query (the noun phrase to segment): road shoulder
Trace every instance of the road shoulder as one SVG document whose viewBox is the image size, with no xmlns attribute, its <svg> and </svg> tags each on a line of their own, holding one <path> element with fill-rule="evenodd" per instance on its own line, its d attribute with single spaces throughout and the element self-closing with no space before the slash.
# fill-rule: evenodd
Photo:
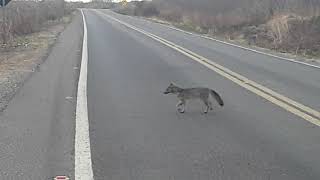
<svg viewBox="0 0 320 180">
<path fill-rule="evenodd" d="M 72 22 L 60 35 L 48 56 L 42 65 L 30 77 L 19 90 L 9 103 L 7 107 L 0 115 L 1 126 L 0 127 L 0 155 L 1 159 L 0 168 L 0 179 L 50 179 L 57 175 L 66 175 L 73 179 L 74 159 L 74 125 L 77 83 L 81 56 L 82 35 L 83 33 L 81 12 L 77 12 Z"/>
<path fill-rule="evenodd" d="M 0 111 L 4 110 L 10 101 L 21 87 L 22 87 L 24 83 L 34 72 L 38 71 L 39 66 L 47 59 L 49 55 L 59 36 L 71 22 L 73 17 L 75 16 L 76 12 L 70 13 L 72 14 L 67 14 L 61 19 L 53 21 L 49 21 L 44 24 L 39 31 L 29 34 L 18 36 L 14 38 L 6 44 L 0 44 Z"/>
<path fill-rule="evenodd" d="M 299 55 L 295 55 L 290 53 L 284 53 L 278 52 L 274 50 L 269 49 L 260 47 L 255 45 L 248 45 L 242 42 L 240 42 L 236 40 L 231 40 L 221 37 L 208 34 L 203 34 L 193 31 L 191 31 L 185 30 L 178 26 L 173 23 L 156 18 L 138 17 L 135 18 L 159 24 L 170 29 L 177 31 L 182 32 L 186 34 L 200 37 L 205 39 L 210 40 L 227 45 L 245 50 L 267 56 L 275 58 L 279 60 L 289 61 L 295 63 L 301 64 L 319 69 L 320 65 L 320 59 L 316 58 L 310 58 Z"/>
</svg>

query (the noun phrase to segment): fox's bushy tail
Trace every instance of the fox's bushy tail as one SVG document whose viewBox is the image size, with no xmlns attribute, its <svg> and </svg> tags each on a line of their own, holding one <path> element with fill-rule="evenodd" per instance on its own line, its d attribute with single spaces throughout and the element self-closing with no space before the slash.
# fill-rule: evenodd
<svg viewBox="0 0 320 180">
<path fill-rule="evenodd" d="M 217 102 L 218 102 L 220 106 L 224 106 L 224 103 L 222 99 L 218 93 L 213 90 L 210 90 L 210 94 L 211 94 L 213 98 L 215 98 Z"/>
</svg>

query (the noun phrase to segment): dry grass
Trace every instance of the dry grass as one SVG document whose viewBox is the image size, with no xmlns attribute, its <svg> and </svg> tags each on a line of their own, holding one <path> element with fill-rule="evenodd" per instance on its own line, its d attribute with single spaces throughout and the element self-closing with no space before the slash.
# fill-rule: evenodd
<svg viewBox="0 0 320 180">
<path fill-rule="evenodd" d="M 204 6 L 198 9 L 188 3 L 174 4 L 175 0 L 171 2 L 159 0 L 155 0 L 152 2 L 140 2 L 139 4 L 131 3 L 127 6 L 118 8 L 118 12 L 123 14 L 144 16 L 151 17 L 155 21 L 163 23 L 169 22 L 176 27 L 189 31 L 221 37 L 227 40 L 236 41 L 251 46 L 257 46 L 283 52 L 287 52 L 298 55 L 302 55 L 307 57 L 320 56 L 320 3 L 301 0 L 285 0 L 281 1 L 273 0 L 238 0 L 244 3 L 232 5 L 237 2 L 229 0 L 204 1 L 210 4 L 214 11 Z M 151 9 L 157 9 L 150 13 L 145 12 Z"/>
<path fill-rule="evenodd" d="M 58 21 L 44 23 L 41 27 L 37 32 L 31 33 L 24 35 L 17 36 L 11 40 L 10 44 L 2 45 L 0 47 L 0 100 L 0 111 L 3 110 L 14 94 L 28 77 L 29 77 L 31 73 L 39 70 L 39 66 L 46 58 L 50 49 L 55 42 L 58 36 L 71 21 L 71 16 L 74 16 L 70 14 L 63 17 Z"/>
<path fill-rule="evenodd" d="M 0 43 L 7 44 L 13 42 L 14 38 L 35 32 L 39 31 L 42 27 L 50 22 L 60 21 L 63 16 L 68 12 L 65 8 L 65 4 L 63 0 L 57 0 L 53 1 L 12 1 L 9 5 L 4 8 L 1 8 L 1 14 L 2 14 L 0 22 Z"/>
<path fill-rule="evenodd" d="M 22 67 L 28 63 L 32 62 L 35 63 L 39 63 L 39 60 L 41 60 L 41 56 L 46 53 L 49 48 L 55 41 L 58 35 L 71 20 L 71 15 L 67 15 L 58 23 L 51 23 L 44 26 L 38 31 L 27 35 L 22 36 L 18 36 L 11 41 L 10 44 L 0 46 L 0 54 L 1 52 L 0 61 L 0 73 L 8 67 L 10 70 L 10 65 L 17 65 Z"/>
</svg>

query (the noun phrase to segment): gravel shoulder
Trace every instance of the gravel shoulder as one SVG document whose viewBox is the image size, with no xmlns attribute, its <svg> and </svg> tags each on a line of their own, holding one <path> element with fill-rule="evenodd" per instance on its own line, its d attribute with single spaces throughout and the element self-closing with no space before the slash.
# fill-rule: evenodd
<svg viewBox="0 0 320 180">
<path fill-rule="evenodd" d="M 49 54 L 58 37 L 72 20 L 76 13 L 74 13 L 64 17 L 64 18 L 58 21 L 53 22 L 49 22 L 38 32 L 30 34 L 25 36 L 17 37 L 10 43 L 5 46 L 0 44 L 0 107 L 0 111 L 3 111 L 19 89 L 24 83 L 32 73 L 38 71 L 40 65 L 45 61 Z"/>
</svg>

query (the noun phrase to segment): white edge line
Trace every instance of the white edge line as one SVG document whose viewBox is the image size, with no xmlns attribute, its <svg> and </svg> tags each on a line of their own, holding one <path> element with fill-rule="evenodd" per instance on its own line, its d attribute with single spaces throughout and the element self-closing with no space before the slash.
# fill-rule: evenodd
<svg viewBox="0 0 320 180">
<path fill-rule="evenodd" d="M 301 64 L 307 66 L 309 66 L 315 68 L 320 69 L 320 66 L 315 65 L 303 62 L 301 62 L 291 58 L 287 58 L 272 54 L 268 53 L 253 49 L 245 47 L 231 43 L 220 40 L 210 37 L 203 35 L 201 35 L 190 32 L 173 27 L 169 25 L 166 25 L 159 23 L 161 25 L 177 31 L 179 31 L 187 34 L 196 36 L 201 37 L 205 39 L 208 39 L 214 41 L 231 46 L 239 48 L 245 50 L 250 51 L 255 53 L 264 55 L 279 59 L 285 60 L 294 63 Z"/>
<path fill-rule="evenodd" d="M 91 153 L 89 133 L 88 111 L 87 104 L 87 69 L 88 57 L 87 34 L 87 29 L 85 17 L 81 8 L 80 10 L 82 15 L 83 21 L 83 28 L 84 30 L 83 39 L 82 56 L 80 73 L 79 78 L 77 94 L 76 114 L 75 143 L 75 180 L 93 180 L 93 173 L 92 166 Z"/>
<path fill-rule="evenodd" d="M 109 15 L 96 11 L 99 15 L 100 13 L 108 18 L 120 23 L 121 24 L 143 34 L 157 41 L 178 51 L 196 61 L 215 71 L 221 75 L 229 79 L 244 88 L 254 93 L 259 96 L 260 96 L 276 105 L 281 107 L 286 110 L 306 120 L 315 125 L 320 126 L 319 119 L 315 119 L 319 116 L 312 114 L 315 112 L 310 112 L 310 110 L 304 110 L 309 107 L 307 107 L 292 100 L 285 97 L 278 98 L 282 96 L 273 91 L 268 89 L 267 88 L 267 92 L 264 87 L 254 82 L 253 82 L 242 76 L 237 74 L 236 77 L 241 77 L 241 80 L 248 82 L 252 82 L 248 84 L 257 84 L 254 86 L 249 86 L 245 82 L 243 86 L 243 81 L 233 80 L 234 79 L 231 75 L 235 73 L 227 73 L 228 77 L 220 73 L 221 69 L 225 69 L 227 72 L 231 70 L 223 68 L 219 68 L 220 65 L 211 65 L 211 61 L 186 49 L 177 45 L 176 46 L 171 42 L 138 28 Z M 309 114 L 316 116 L 314 117 L 310 116 Z M 258 94 L 257 91 L 263 92 Z M 273 92 L 268 94 L 268 90 L 269 91 Z M 305 112 L 298 110 L 301 109 Z M 276 95 L 275 98 L 272 96 Z"/>
<path fill-rule="evenodd" d="M 160 23 L 156 23 L 158 24 L 165 27 L 187 34 L 197 36 L 206 39 L 214 41 L 231 46 L 239 48 L 245 50 L 250 51 L 255 53 L 264 55 L 275 58 L 280 59 L 294 63 L 300 64 L 311 67 L 315 68 L 320 69 L 320 66 L 315 65 L 299 61 L 291 58 L 287 58 L 272 54 L 249 48 L 238 45 L 224 41 L 220 40 L 207 36 L 194 33 L 177 28 L 170 25 Z M 140 19 L 143 20 L 154 23 L 153 21 L 143 18 Z M 129 16 L 127 17 L 134 18 L 130 16 Z M 113 12 L 113 13 L 117 14 L 114 12 Z"/>
</svg>

